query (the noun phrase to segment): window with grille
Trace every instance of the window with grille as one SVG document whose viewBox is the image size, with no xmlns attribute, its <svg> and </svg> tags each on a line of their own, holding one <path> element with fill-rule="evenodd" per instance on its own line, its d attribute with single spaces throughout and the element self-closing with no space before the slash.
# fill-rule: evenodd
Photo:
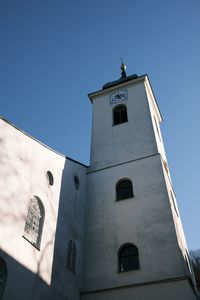
<svg viewBox="0 0 200 300">
<path fill-rule="evenodd" d="M 124 105 L 120 105 L 116 106 L 113 110 L 113 125 L 117 125 L 121 123 L 127 122 L 128 121 L 127 114 L 127 107 Z"/>
<path fill-rule="evenodd" d="M 133 196 L 133 189 L 131 180 L 127 179 L 123 179 L 119 181 L 118 182 L 116 186 L 116 200 L 122 200 L 130 198 L 134 197 Z"/>
<path fill-rule="evenodd" d="M 135 245 L 131 244 L 126 244 L 122 246 L 121 247 L 119 251 L 119 272 L 123 272 L 132 270 L 136 270 L 139 269 L 139 256 L 138 249 Z"/>
<path fill-rule="evenodd" d="M 68 247 L 67 260 L 67 267 L 71 272 L 75 273 L 76 257 L 76 246 L 74 241 L 72 240 L 71 239 L 68 243 Z"/>
<path fill-rule="evenodd" d="M 0 259 L 0 300 L 4 299 L 3 298 L 4 291 L 6 283 L 7 277 L 7 269 L 5 261 L 1 258 Z"/>
<path fill-rule="evenodd" d="M 38 197 L 34 196 L 29 202 L 28 211 L 26 219 L 25 227 L 23 237 L 25 238 L 33 245 L 39 250 L 41 241 L 43 225 L 44 221 L 44 213 L 45 215 L 44 207 L 41 201 Z"/>
</svg>

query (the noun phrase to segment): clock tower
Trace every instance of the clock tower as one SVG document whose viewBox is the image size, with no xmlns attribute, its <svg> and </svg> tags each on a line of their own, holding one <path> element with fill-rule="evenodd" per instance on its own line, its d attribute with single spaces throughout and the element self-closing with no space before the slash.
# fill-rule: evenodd
<svg viewBox="0 0 200 300">
<path fill-rule="evenodd" d="M 82 300 L 114 300 L 123 299 L 158 300 L 180 299 L 184 300 L 197 299 L 195 291 L 195 283 L 189 261 L 187 249 L 179 213 L 171 180 L 159 124 L 162 122 L 162 117 L 147 74 L 139 76 L 135 74 L 127 77 L 124 63 L 121 67 L 121 79 L 105 84 L 101 90 L 88 94 L 93 106 L 93 116 L 90 166 L 87 173 L 87 195 L 84 268 Z"/>
</svg>

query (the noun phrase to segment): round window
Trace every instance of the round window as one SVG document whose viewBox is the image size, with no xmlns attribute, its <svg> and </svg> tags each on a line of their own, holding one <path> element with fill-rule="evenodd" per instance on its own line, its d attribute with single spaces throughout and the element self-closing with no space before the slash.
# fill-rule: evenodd
<svg viewBox="0 0 200 300">
<path fill-rule="evenodd" d="M 53 174 L 49 171 L 47 171 L 47 175 L 49 183 L 50 186 L 51 184 L 51 187 L 54 183 L 54 179 Z"/>
</svg>

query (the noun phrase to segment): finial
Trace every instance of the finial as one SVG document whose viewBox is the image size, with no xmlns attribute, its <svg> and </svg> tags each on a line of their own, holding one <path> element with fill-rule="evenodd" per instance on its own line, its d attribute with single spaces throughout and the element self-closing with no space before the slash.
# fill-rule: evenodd
<svg viewBox="0 0 200 300">
<path fill-rule="evenodd" d="M 121 58 L 122 62 L 120 67 L 121 69 L 121 78 L 123 78 L 127 76 L 126 73 L 125 69 L 126 71 L 126 66 L 123 62 L 123 58 Z"/>
</svg>

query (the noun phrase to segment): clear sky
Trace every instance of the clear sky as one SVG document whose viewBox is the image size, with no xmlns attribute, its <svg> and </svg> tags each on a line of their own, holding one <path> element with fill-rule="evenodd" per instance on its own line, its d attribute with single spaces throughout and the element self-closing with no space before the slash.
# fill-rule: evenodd
<svg viewBox="0 0 200 300">
<path fill-rule="evenodd" d="M 200 0 L 145 0 L 141 1 L 131 0 L 29 0 L 0 0 L 0 114 L 18 127 L 59 152 L 85 163 L 89 164 L 89 157 L 91 129 L 91 105 L 87 97 L 88 93 L 101 89 L 103 84 L 119 78 L 121 58 L 122 56 L 127 66 L 127 75 L 135 73 L 139 75 L 148 73 L 158 103 L 163 116 L 164 121 L 161 127 L 163 135 L 170 169 L 188 245 L 190 249 L 200 248 L 200 194 L 198 188 L 200 184 L 200 82 L 199 78 L 200 62 Z"/>
</svg>

